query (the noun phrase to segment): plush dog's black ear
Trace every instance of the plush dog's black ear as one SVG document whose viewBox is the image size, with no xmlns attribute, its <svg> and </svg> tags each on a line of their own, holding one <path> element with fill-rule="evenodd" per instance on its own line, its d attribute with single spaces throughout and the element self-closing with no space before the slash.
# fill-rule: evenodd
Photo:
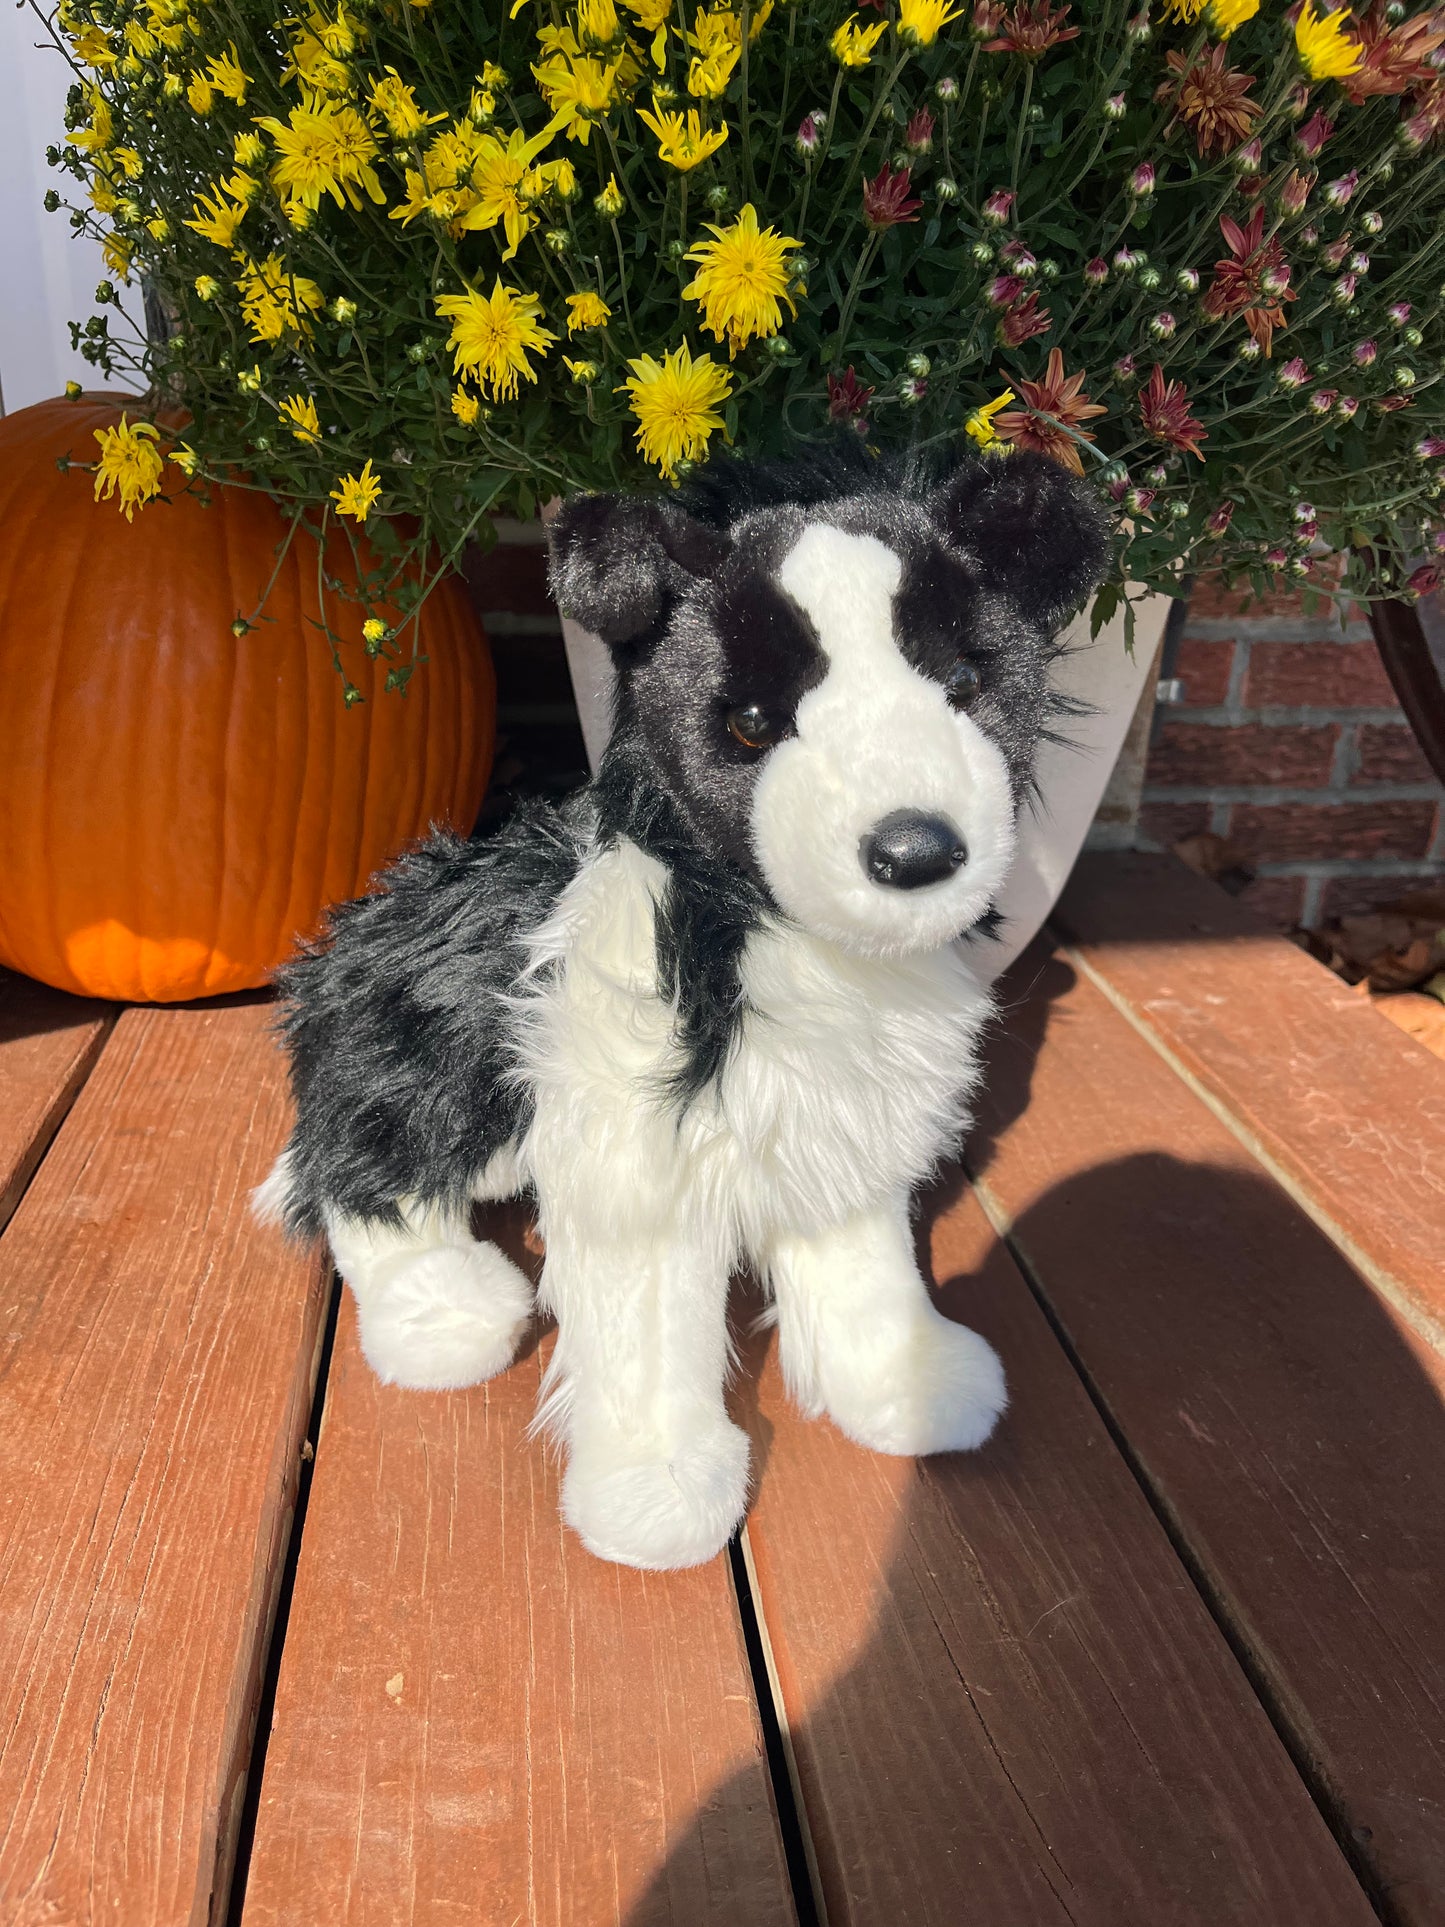
<svg viewBox="0 0 1445 1927">
<path fill-rule="evenodd" d="M 731 549 L 729 539 L 664 500 L 621 494 L 597 494 L 578 496 L 563 504 L 549 531 L 551 588 L 561 611 L 612 645 L 621 645 L 651 629 L 668 602 L 713 572 Z"/>
<path fill-rule="evenodd" d="M 1017 451 L 1011 455 L 966 461 L 932 496 L 929 507 L 953 545 L 965 555 L 986 587 L 1011 599 L 1030 620 L 1048 632 L 1056 631 L 1100 582 L 1108 569 L 1112 543 L 1109 515 L 1094 490 L 1053 461 L 1036 453 Z"/>
</svg>

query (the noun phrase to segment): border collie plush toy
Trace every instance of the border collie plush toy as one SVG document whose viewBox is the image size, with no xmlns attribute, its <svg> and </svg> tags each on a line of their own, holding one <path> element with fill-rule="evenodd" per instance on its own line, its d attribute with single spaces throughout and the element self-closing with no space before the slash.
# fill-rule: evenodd
<svg viewBox="0 0 1445 1927">
<path fill-rule="evenodd" d="M 381 1378 L 421 1389 L 466 1386 L 506 1368 L 533 1311 L 530 1282 L 497 1248 L 470 1235 L 471 1203 L 533 1191 L 547 1253 L 540 1297 L 560 1323 L 540 1416 L 566 1449 L 562 1511 L 593 1553 L 642 1568 L 674 1568 L 710 1559 L 738 1526 L 748 1501 L 749 1443 L 724 1408 L 729 1274 L 750 1260 L 772 1296 L 786 1381 L 799 1405 L 881 1452 L 919 1454 L 977 1447 L 1005 1407 L 1004 1373 L 988 1344 L 934 1309 L 912 1253 L 909 1194 L 959 1138 L 989 1000 L 955 939 L 987 931 L 1051 700 L 1052 637 L 1104 572 L 1110 537 L 1096 499 L 1058 467 L 1030 454 L 965 462 L 940 476 L 874 461 L 861 450 L 774 469 L 723 460 L 671 499 L 586 495 L 564 506 L 552 531 L 552 580 L 562 609 L 605 638 L 618 668 L 615 731 L 596 780 L 563 810 L 528 810 L 490 842 L 435 838 L 404 858 L 283 975 L 296 1127 L 262 1199 L 299 1234 L 324 1234 L 356 1298 L 362 1347 Z"/>
</svg>

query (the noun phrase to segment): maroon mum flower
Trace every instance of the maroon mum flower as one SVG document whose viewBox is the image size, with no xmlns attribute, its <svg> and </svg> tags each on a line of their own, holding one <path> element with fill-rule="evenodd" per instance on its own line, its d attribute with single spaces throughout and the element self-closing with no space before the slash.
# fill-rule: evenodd
<svg viewBox="0 0 1445 1927">
<path fill-rule="evenodd" d="M 1156 363 L 1149 380 L 1139 392 L 1138 405 L 1145 430 L 1153 438 L 1202 460 L 1203 456 L 1198 444 L 1208 436 L 1202 422 L 1188 414 L 1188 400 L 1186 386 L 1180 381 L 1166 381 L 1161 366 Z"/>
<path fill-rule="evenodd" d="M 1437 9 L 1424 11 L 1391 27 L 1383 0 L 1376 0 L 1367 14 L 1350 25 L 1364 52 L 1358 68 L 1339 82 L 1348 98 L 1358 107 L 1370 96 L 1399 96 L 1435 81 L 1434 57 L 1445 43 L 1445 18 Z"/>
<path fill-rule="evenodd" d="M 1084 474 L 1077 441 L 1094 442 L 1094 434 L 1081 426 L 1084 421 L 1107 414 L 1106 408 L 1093 402 L 1083 387 L 1086 376 L 1084 371 L 1065 377 L 1062 353 L 1056 348 L 1049 355 L 1044 379 L 1038 382 L 1009 377 L 1027 405 L 1025 409 L 995 416 L 993 426 L 999 438 L 1054 459 L 1077 475 Z"/>
<path fill-rule="evenodd" d="M 919 108 L 910 118 L 906 125 L 904 137 L 905 148 L 911 153 L 926 154 L 932 149 L 935 124 L 934 117 L 927 108 Z"/>
<path fill-rule="evenodd" d="M 1037 59 L 1053 47 L 1079 36 L 1080 28 L 1064 26 L 1070 11 L 1069 4 L 1056 9 L 1046 0 L 1017 0 L 1017 4 L 1007 8 L 998 37 L 986 42 L 984 51 L 1013 53 L 1030 60 Z"/>
<path fill-rule="evenodd" d="M 842 376 L 831 374 L 827 376 L 828 410 L 830 420 L 839 424 L 856 422 L 867 407 L 875 391 L 874 387 L 861 384 L 856 376 L 854 366 L 850 365 Z"/>
<path fill-rule="evenodd" d="M 1214 279 L 1201 301 L 1202 312 L 1213 321 L 1243 314 L 1249 333 L 1269 357 L 1274 329 L 1286 326 L 1283 302 L 1297 298 L 1287 285 L 1289 269 L 1277 236 L 1264 241 L 1264 208 L 1257 208 L 1243 227 L 1227 216 L 1221 216 L 1219 226 L 1231 254 L 1216 262 Z"/>
<path fill-rule="evenodd" d="M 864 221 L 871 231 L 880 232 L 895 225 L 916 221 L 922 200 L 910 195 L 911 173 L 907 167 L 894 171 L 885 164 L 871 181 L 865 181 L 862 190 Z"/>
<path fill-rule="evenodd" d="M 1034 337 L 1049 331 L 1052 325 L 1052 312 L 1039 306 L 1040 295 L 1034 290 L 1015 303 L 1001 318 L 998 329 L 999 338 L 1007 347 L 1016 348 Z"/>
</svg>

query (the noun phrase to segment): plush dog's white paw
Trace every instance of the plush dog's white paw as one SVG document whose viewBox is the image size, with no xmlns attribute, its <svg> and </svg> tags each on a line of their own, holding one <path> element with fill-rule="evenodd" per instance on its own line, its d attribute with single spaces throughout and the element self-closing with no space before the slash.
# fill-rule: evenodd
<svg viewBox="0 0 1445 1927">
<path fill-rule="evenodd" d="M 822 1362 L 821 1380 L 826 1409 L 842 1431 L 862 1445 L 889 1454 L 918 1456 L 977 1448 L 989 1438 L 1008 1402 L 1002 1363 L 993 1348 L 976 1333 L 930 1309 L 899 1333 L 859 1334 L 847 1357 L 830 1356 Z"/>
<path fill-rule="evenodd" d="M 382 1274 L 355 1285 L 362 1351 L 380 1380 L 414 1389 L 456 1389 L 481 1382 L 504 1370 L 512 1361 L 532 1312 L 532 1289 L 525 1275 L 494 1245 L 472 1242 L 431 1247 L 387 1266 Z"/>
<path fill-rule="evenodd" d="M 721 1552 L 745 1515 L 748 1495 L 749 1440 L 744 1431 L 726 1422 L 713 1424 L 667 1456 L 638 1449 L 635 1443 L 589 1441 L 572 1449 L 562 1488 L 562 1514 L 590 1551 L 600 1558 L 647 1570 L 670 1570 L 704 1563 Z"/>
</svg>

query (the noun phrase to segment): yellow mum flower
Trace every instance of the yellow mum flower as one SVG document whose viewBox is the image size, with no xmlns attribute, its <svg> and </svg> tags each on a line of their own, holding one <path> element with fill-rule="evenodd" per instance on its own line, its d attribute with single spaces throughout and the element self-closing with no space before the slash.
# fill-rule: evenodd
<svg viewBox="0 0 1445 1927">
<path fill-rule="evenodd" d="M 624 0 L 624 3 L 637 19 L 640 31 L 651 36 L 650 54 L 654 67 L 660 72 L 664 71 L 667 25 L 672 9 L 672 0 Z"/>
<path fill-rule="evenodd" d="M 1311 80 L 1345 79 L 1360 66 L 1364 52 L 1362 44 L 1345 31 L 1351 16 L 1345 8 L 1322 16 L 1317 13 L 1313 0 L 1304 0 L 1304 4 L 1295 21 L 1294 30 L 1296 49 L 1302 66 Z"/>
<path fill-rule="evenodd" d="M 916 46 L 927 47 L 932 45 L 943 27 L 962 15 L 964 9 L 949 6 L 946 0 L 900 0 L 898 28 L 903 39 Z"/>
<path fill-rule="evenodd" d="M 198 73 L 192 76 L 186 90 L 186 97 L 189 104 L 198 117 L 204 117 L 209 113 L 214 101 L 214 87 L 202 74 Z"/>
<path fill-rule="evenodd" d="M 165 242 L 170 236 L 171 230 L 169 220 L 164 216 L 156 216 L 151 218 L 145 223 L 147 230 L 154 239 L 159 242 Z"/>
<path fill-rule="evenodd" d="M 539 297 L 504 288 L 498 276 L 490 298 L 470 288 L 462 294 L 439 297 L 434 304 L 439 314 L 453 323 L 447 345 L 454 354 L 454 373 L 471 375 L 494 400 L 509 400 L 517 396 L 519 377 L 533 382 L 538 378 L 527 357 L 529 353 L 543 353 L 557 338 L 540 325 L 541 305 Z"/>
<path fill-rule="evenodd" d="M 244 168 L 253 167 L 263 159 L 265 154 L 265 144 L 259 135 L 249 131 L 245 131 L 236 135 L 233 147 L 234 158 L 238 166 Z"/>
<path fill-rule="evenodd" d="M 105 238 L 102 251 L 106 266 L 123 280 L 128 282 L 132 256 L 132 245 L 112 231 Z M 148 223 L 152 230 L 159 224 L 169 232 L 168 224 L 163 221 Z M 165 239 L 167 235 L 163 234 L 155 238 Z"/>
<path fill-rule="evenodd" d="M 119 164 L 126 178 L 134 180 L 143 172 L 143 163 L 138 152 L 131 147 L 116 147 L 112 159 Z"/>
<path fill-rule="evenodd" d="M 402 141 L 413 140 L 429 126 L 446 118 L 440 113 L 426 114 L 419 108 L 412 88 L 401 80 L 394 69 L 388 68 L 385 77 L 371 81 L 370 102 L 373 113 L 381 117 L 393 138 Z"/>
<path fill-rule="evenodd" d="M 1164 10 L 1166 17 L 1180 24 L 1192 24 L 1203 13 L 1208 0 L 1164 0 Z"/>
<path fill-rule="evenodd" d="M 582 52 L 570 30 L 544 29 L 538 38 L 548 45 L 547 57 L 532 69 L 540 90 L 558 125 L 581 145 L 589 145 L 592 122 L 601 120 L 622 96 L 637 74 L 626 49 L 610 62 Z"/>
<path fill-rule="evenodd" d="M 698 301 L 703 307 L 702 325 L 720 341 L 727 340 L 731 359 L 753 338 L 775 335 L 782 323 L 781 301 L 795 314 L 797 310 L 788 290 L 787 253 L 802 246 L 798 240 L 777 233 L 772 227 L 760 230 L 754 206 L 747 204 L 729 228 L 706 224 L 715 239 L 698 244 L 684 258 L 699 264 L 698 274 L 682 291 L 684 297 Z"/>
<path fill-rule="evenodd" d="M 311 397 L 298 394 L 283 400 L 279 406 L 279 412 L 287 421 L 295 438 L 307 445 L 318 445 L 321 439 L 321 430 L 315 400 Z"/>
<path fill-rule="evenodd" d="M 486 90 L 504 90 L 508 87 L 510 78 L 506 70 L 495 62 L 486 61 L 478 78 L 479 84 Z"/>
<path fill-rule="evenodd" d="M 368 457 L 359 476 L 349 473 L 341 478 L 338 488 L 330 492 L 330 499 L 337 504 L 337 514 L 351 517 L 364 524 L 381 492 L 381 484 Z"/>
<path fill-rule="evenodd" d="M 459 218 L 457 225 L 462 231 L 487 230 L 502 222 L 508 242 L 502 259 L 511 259 L 534 222 L 526 204 L 532 197 L 528 177 L 533 159 L 552 138 L 554 129 L 550 126 L 528 140 L 519 129 L 512 132 L 505 145 L 494 135 L 480 136 L 471 171 L 471 184 L 475 194 L 474 204 Z M 539 177 L 534 184 L 540 189 L 542 183 Z"/>
<path fill-rule="evenodd" d="M 241 68 L 235 43 L 231 42 L 226 55 L 210 59 L 206 73 L 215 91 L 234 101 L 238 105 L 244 104 L 245 97 L 251 81 Z"/>
<path fill-rule="evenodd" d="M 615 220 L 624 210 L 626 203 L 614 175 L 610 175 L 607 185 L 595 199 L 594 204 L 598 212 L 606 219 Z"/>
<path fill-rule="evenodd" d="M 118 493 L 120 508 L 130 522 L 136 510 L 160 493 L 163 459 L 156 445 L 158 431 L 152 424 L 141 422 L 131 425 L 124 413 L 119 426 L 93 431 L 100 448 L 100 457 L 95 466 L 94 499 L 98 501 Z"/>
<path fill-rule="evenodd" d="M 311 107 L 292 108 L 287 124 L 274 117 L 260 117 L 257 124 L 271 135 L 281 159 L 271 168 L 271 179 L 283 200 L 297 202 L 314 212 L 323 194 L 330 194 L 337 206 L 361 207 L 360 186 L 374 203 L 382 203 L 385 197 L 371 162 L 378 152 L 377 140 L 359 111 L 352 106 L 338 107 L 324 100 Z"/>
<path fill-rule="evenodd" d="M 577 0 L 576 13 L 577 28 L 583 45 L 592 48 L 609 48 L 619 37 L 621 29 L 613 0 Z"/>
<path fill-rule="evenodd" d="M 869 64 L 873 51 L 886 29 L 887 21 L 881 21 L 864 29 L 856 25 L 857 17 L 855 13 L 839 26 L 830 40 L 831 50 L 842 65 L 848 68 L 859 68 Z"/>
<path fill-rule="evenodd" d="M 218 189 L 209 194 L 202 194 L 193 206 L 193 217 L 183 224 L 229 252 L 233 249 L 237 232 L 246 214 L 245 203 L 230 204 L 222 198 Z"/>
<path fill-rule="evenodd" d="M 562 201 L 569 202 L 580 192 L 575 169 L 570 161 L 565 158 L 543 163 L 536 171 L 543 185 L 555 192 Z"/>
<path fill-rule="evenodd" d="M 725 93 L 735 67 L 740 57 L 740 46 L 732 46 L 708 56 L 694 58 L 690 63 L 687 81 L 688 92 L 697 98 L 718 99 Z"/>
<path fill-rule="evenodd" d="M 1001 448 L 1010 448 L 1010 444 L 1001 442 L 993 427 L 993 417 L 1009 406 L 1016 398 L 1014 392 L 1010 389 L 992 401 L 970 412 L 964 423 L 966 433 L 983 449 L 996 445 Z"/>
<path fill-rule="evenodd" d="M 108 149 L 114 137 L 113 117 L 108 103 L 98 89 L 88 88 L 85 93 L 90 112 L 90 121 L 87 127 L 78 129 L 71 133 L 70 142 L 74 147 L 96 154 Z"/>
<path fill-rule="evenodd" d="M 728 133 L 726 126 L 703 132 L 698 109 L 689 110 L 685 119 L 681 113 L 655 114 L 645 109 L 638 109 L 638 118 L 652 130 L 659 140 L 659 158 L 679 171 L 689 171 L 707 159 L 725 143 Z"/>
<path fill-rule="evenodd" d="M 1208 10 L 1210 27 L 1223 39 L 1228 39 L 1236 29 L 1254 17 L 1259 12 L 1260 0 L 1211 0 Z"/>
<path fill-rule="evenodd" d="M 196 293 L 201 300 L 209 302 L 221 291 L 221 282 L 211 275 L 204 274 L 195 278 L 193 285 Z"/>
<path fill-rule="evenodd" d="M 388 625 L 378 617 L 369 617 L 364 620 L 362 627 L 363 638 L 366 643 L 373 646 L 379 645 L 387 639 Z"/>
<path fill-rule="evenodd" d="M 70 44 L 79 62 L 94 69 L 103 70 L 115 65 L 118 57 L 101 28 L 94 24 L 89 24 L 77 35 L 70 35 Z"/>
<path fill-rule="evenodd" d="M 480 412 L 480 403 L 477 397 L 459 387 L 453 391 L 451 399 L 451 410 L 456 419 L 465 426 L 474 425 Z"/>
<path fill-rule="evenodd" d="M 180 444 L 170 451 L 170 458 L 188 478 L 194 477 L 201 465 L 201 458 L 189 445 Z"/>
<path fill-rule="evenodd" d="M 309 314 L 319 311 L 324 305 L 323 293 L 313 280 L 289 273 L 279 255 L 272 253 L 258 266 L 252 266 L 238 278 L 236 285 L 240 291 L 242 311 L 254 341 L 280 340 L 288 334 L 309 334 Z"/>
<path fill-rule="evenodd" d="M 587 291 L 566 296 L 568 310 L 567 331 L 570 336 L 582 330 L 606 326 L 611 316 L 611 310 L 599 295 L 592 291 Z"/>
<path fill-rule="evenodd" d="M 575 385 L 586 386 L 593 384 L 599 378 L 600 370 L 595 362 L 588 360 L 577 360 L 563 355 L 562 359 Z"/>
<path fill-rule="evenodd" d="M 710 434 L 726 425 L 715 409 L 731 395 L 731 378 L 706 355 L 694 360 L 685 342 L 659 362 L 649 355 L 628 361 L 633 374 L 624 385 L 631 397 L 630 408 L 637 420 L 636 441 L 643 458 L 657 466 L 665 478 L 674 481 L 678 464 L 684 460 L 695 461 L 705 456 Z"/>
</svg>

